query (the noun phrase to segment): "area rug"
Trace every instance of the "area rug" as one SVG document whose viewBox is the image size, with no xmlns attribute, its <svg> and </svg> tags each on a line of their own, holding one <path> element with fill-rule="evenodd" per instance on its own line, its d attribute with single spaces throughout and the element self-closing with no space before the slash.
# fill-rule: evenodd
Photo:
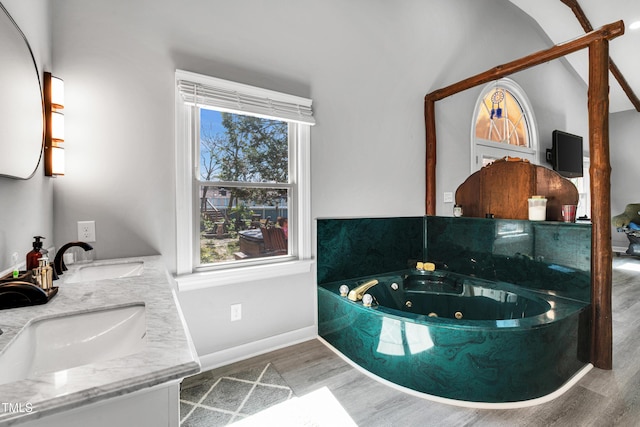
<svg viewBox="0 0 640 427">
<path fill-rule="evenodd" d="M 246 418 L 293 397 L 293 392 L 269 362 L 266 366 L 247 370 L 232 375 L 217 378 L 209 377 L 205 373 L 190 381 L 184 381 L 180 395 L 180 409 L 181 427 L 205 427 L 225 426 Z"/>
</svg>

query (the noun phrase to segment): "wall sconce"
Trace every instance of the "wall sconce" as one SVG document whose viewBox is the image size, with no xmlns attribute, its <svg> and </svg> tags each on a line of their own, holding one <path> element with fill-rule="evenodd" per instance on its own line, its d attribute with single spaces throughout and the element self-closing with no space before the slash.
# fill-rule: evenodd
<svg viewBox="0 0 640 427">
<path fill-rule="evenodd" d="M 64 175 L 64 148 L 60 146 L 64 139 L 64 115 L 62 111 L 64 107 L 64 85 L 63 80 L 53 76 L 48 72 L 44 72 L 44 96 L 45 118 L 45 149 L 44 153 L 45 165 L 45 176 L 52 176 Z"/>
</svg>

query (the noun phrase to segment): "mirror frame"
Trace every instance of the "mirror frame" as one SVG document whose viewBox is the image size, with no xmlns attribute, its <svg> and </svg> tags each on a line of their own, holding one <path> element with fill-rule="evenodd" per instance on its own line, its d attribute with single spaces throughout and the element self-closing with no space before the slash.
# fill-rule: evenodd
<svg viewBox="0 0 640 427">
<path fill-rule="evenodd" d="M 29 54 L 34 67 L 39 90 L 42 119 L 42 134 L 40 140 L 40 148 L 38 158 L 32 171 L 19 176 L 7 174 L 0 171 L 0 177 L 23 180 L 28 180 L 34 176 L 39 167 L 43 157 L 45 137 L 45 120 L 44 97 L 42 86 L 42 82 L 39 69 L 32 49 L 28 40 L 23 32 L 4 5 L 0 1 L 0 9 L 6 16 L 24 42 Z M 28 171 L 27 167 L 24 169 Z"/>
</svg>

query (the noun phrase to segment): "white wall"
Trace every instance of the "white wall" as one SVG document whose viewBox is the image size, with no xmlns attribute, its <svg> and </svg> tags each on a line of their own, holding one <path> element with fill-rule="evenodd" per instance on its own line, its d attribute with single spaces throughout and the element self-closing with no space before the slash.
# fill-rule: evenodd
<svg viewBox="0 0 640 427">
<path fill-rule="evenodd" d="M 619 112 L 610 115 L 610 158 L 612 168 L 611 177 L 611 203 L 612 217 L 623 212 L 627 204 L 634 203 L 640 203 L 640 166 L 637 159 L 638 143 L 640 132 L 640 114 L 634 110 Z M 612 231 L 612 242 L 614 246 L 628 247 L 629 242 L 625 234 L 617 232 L 614 227 Z"/>
<path fill-rule="evenodd" d="M 170 269 L 175 272 L 174 167 L 174 70 L 178 68 L 312 98 L 317 125 L 312 129 L 312 217 L 359 216 L 407 216 L 424 214 L 424 135 L 423 98 L 428 92 L 550 45 L 527 16 L 507 1 L 439 0 L 374 1 L 370 0 L 175 1 L 167 0 L 107 1 L 53 0 L 53 15 L 55 72 L 66 80 L 66 137 L 67 175 L 56 182 L 54 211 L 57 245 L 75 239 L 77 220 L 96 220 L 98 258 L 161 253 Z M 315 326 L 315 290 L 313 273 L 286 278 L 183 293 L 180 299 L 199 353 L 207 354 Z M 543 66 L 540 72 L 514 77 L 530 95 L 547 138 L 553 128 L 563 128 L 584 134 L 579 116 L 587 103 L 574 78 L 560 62 Z M 438 192 L 454 190 L 468 174 L 469 122 L 477 93 L 468 91 L 438 104 Z M 232 324 L 227 320 L 229 304 L 242 302 L 244 320 Z M 497 32 L 487 23 L 502 22 Z"/>
<path fill-rule="evenodd" d="M 193 340 L 200 356 L 216 354 L 216 356 L 201 361 L 203 365 L 218 366 L 221 362 L 240 359 L 262 351 L 266 348 L 278 347 L 286 344 L 316 336 L 315 283 L 311 274 L 287 276 L 276 280 L 221 286 L 207 290 L 199 290 L 180 292 L 179 300 Z M 242 320 L 230 322 L 230 305 L 238 303 L 242 304 Z"/>
<path fill-rule="evenodd" d="M 26 254 L 32 247 L 33 236 L 40 235 L 45 236 L 45 247 L 54 244 L 53 225 L 53 180 L 44 176 L 42 161 L 33 177 L 27 181 L 0 177 L 0 229 L 0 272 L 11 268 L 11 255 L 16 251 L 19 255 L 19 262 L 24 263 Z M 27 38 L 33 52 L 42 82 L 43 71 L 50 71 L 51 59 L 50 9 L 48 0 L 1 0 L 3 4 Z"/>
</svg>

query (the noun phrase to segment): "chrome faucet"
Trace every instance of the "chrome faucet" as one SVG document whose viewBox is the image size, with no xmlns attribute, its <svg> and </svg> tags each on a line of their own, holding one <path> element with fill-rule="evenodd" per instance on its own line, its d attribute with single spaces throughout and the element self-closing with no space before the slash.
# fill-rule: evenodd
<svg viewBox="0 0 640 427">
<path fill-rule="evenodd" d="M 56 253 L 54 261 L 54 270 L 57 275 L 62 275 L 67 268 L 63 260 L 63 256 L 66 250 L 71 247 L 76 246 L 80 247 L 86 251 L 92 250 L 94 248 L 87 243 L 80 241 L 65 243 Z"/>
<path fill-rule="evenodd" d="M 379 283 L 377 279 L 373 279 L 366 282 L 351 290 L 348 295 L 348 299 L 352 301 L 361 301 L 366 291 Z"/>
</svg>

